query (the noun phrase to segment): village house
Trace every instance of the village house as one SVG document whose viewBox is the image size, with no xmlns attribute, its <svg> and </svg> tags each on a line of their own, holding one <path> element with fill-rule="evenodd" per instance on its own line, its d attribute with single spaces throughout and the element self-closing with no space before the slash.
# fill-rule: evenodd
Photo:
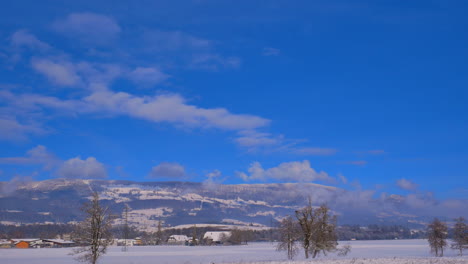
<svg viewBox="0 0 468 264">
<path fill-rule="evenodd" d="M 115 239 L 114 241 L 114 245 L 117 246 L 132 246 L 137 245 L 137 240 L 135 239 Z M 142 241 L 140 240 L 139 240 L 140 242 Z"/>
<path fill-rule="evenodd" d="M 73 241 L 58 239 L 39 239 L 33 238 L 35 239 L 16 239 L 4 240 L 0 241 L 0 248 L 7 248 L 11 247 L 20 248 L 47 248 L 52 247 L 56 248 L 65 247 L 71 247 L 76 245 Z"/>
<path fill-rule="evenodd" d="M 223 244 L 225 240 L 226 240 L 231 236 L 231 232 L 227 231 L 211 231 L 205 233 L 203 238 L 206 242 L 208 244 Z"/>
<path fill-rule="evenodd" d="M 72 241 L 60 239 L 42 239 L 42 245 L 39 247 L 51 247 L 55 248 L 68 247 L 72 247 L 76 244 Z"/>
<path fill-rule="evenodd" d="M 141 246 L 143 245 L 143 241 L 141 237 L 136 237 L 134 240 L 134 245 L 137 246 Z"/>
<path fill-rule="evenodd" d="M 14 246 L 12 242 L 8 240 L 2 239 L 0 239 L 0 248 L 10 248 Z"/>
<path fill-rule="evenodd" d="M 190 239 L 192 239 L 185 235 L 172 235 L 167 239 L 168 244 L 171 244 L 182 245 L 189 241 Z"/>
</svg>

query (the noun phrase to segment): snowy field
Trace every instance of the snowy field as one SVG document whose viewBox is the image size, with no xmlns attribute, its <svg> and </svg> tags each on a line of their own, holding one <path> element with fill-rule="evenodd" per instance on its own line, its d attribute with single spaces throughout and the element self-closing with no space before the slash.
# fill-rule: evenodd
<svg viewBox="0 0 468 264">
<path fill-rule="evenodd" d="M 285 252 L 275 252 L 275 244 L 267 243 L 252 243 L 245 246 L 214 246 L 210 247 L 166 246 L 156 246 L 130 247 L 127 252 L 122 252 L 120 247 L 111 247 L 107 255 L 101 259 L 100 264 L 149 264 L 153 263 L 162 264 L 196 264 L 201 263 L 205 264 L 216 263 L 263 263 L 268 262 L 272 264 L 280 263 L 284 264 L 288 263 Z M 339 264 L 415 264 L 419 263 L 426 264 L 468 264 L 468 257 L 457 258 L 454 251 L 447 249 L 446 254 L 447 258 L 431 258 L 426 240 L 388 240 L 386 241 L 359 241 L 341 242 L 340 245 L 350 244 L 352 248 L 351 252 L 345 257 L 339 257 L 334 254 L 311 261 L 306 262 L 300 253 L 295 260 L 295 264 L 308 263 Z M 0 263 L 5 264 L 66 264 L 77 263 L 69 254 L 72 250 L 68 248 L 54 249 L 43 249 L 0 249 Z"/>
</svg>

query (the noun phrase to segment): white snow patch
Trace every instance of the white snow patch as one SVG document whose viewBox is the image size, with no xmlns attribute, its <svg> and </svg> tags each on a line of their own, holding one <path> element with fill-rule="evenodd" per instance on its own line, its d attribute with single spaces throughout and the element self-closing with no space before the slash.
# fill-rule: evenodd
<svg viewBox="0 0 468 264">
<path fill-rule="evenodd" d="M 43 215 L 49 215 L 52 213 L 48 212 L 38 212 L 38 214 Z"/>
<path fill-rule="evenodd" d="M 158 218 L 171 216 L 174 209 L 167 207 L 160 207 L 158 208 L 146 209 L 130 210 L 128 213 L 128 221 L 129 225 L 137 226 L 139 230 L 153 232 L 157 230 L 158 222 Z M 124 224 L 124 220 L 123 216 L 113 221 L 115 225 L 120 225 Z"/>
<path fill-rule="evenodd" d="M 389 240 L 385 241 L 360 241 L 340 242 L 340 245 L 350 244 L 352 249 L 347 257 L 337 257 L 335 253 L 330 254 L 326 257 L 321 256 L 317 259 L 305 261 L 302 251 L 298 254 L 295 260 L 291 262 L 287 260 L 285 252 L 275 251 L 276 243 L 249 243 L 249 245 L 237 246 L 196 246 L 192 247 L 184 246 L 149 246 L 131 247 L 127 252 L 123 252 L 120 247 L 110 247 L 106 255 L 100 260 L 99 264 L 138 264 L 161 263 L 167 264 L 228 263 L 297 264 L 318 263 L 329 264 L 415 264 L 468 264 L 468 257 L 456 257 L 456 252 L 448 248 L 444 253 L 448 257 L 440 258 L 430 257 L 429 248 L 426 240 Z M 77 262 L 68 254 L 73 250 L 69 248 L 43 248 L 41 249 L 26 249 L 22 250 L 6 249 L 1 250 L 1 262 L 11 264 L 44 264 L 73 264 Z"/>
<path fill-rule="evenodd" d="M 270 216 L 275 216 L 276 213 L 273 211 L 260 211 L 255 213 L 249 214 L 247 215 L 251 217 L 260 216 L 267 216 L 272 215 Z"/>
</svg>

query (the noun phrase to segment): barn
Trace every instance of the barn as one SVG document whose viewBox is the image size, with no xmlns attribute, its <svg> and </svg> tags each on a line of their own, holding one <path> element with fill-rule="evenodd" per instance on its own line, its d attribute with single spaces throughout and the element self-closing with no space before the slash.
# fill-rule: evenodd
<svg viewBox="0 0 468 264">
<path fill-rule="evenodd" d="M 16 248 L 28 248 L 35 247 L 42 242 L 40 239 L 11 239 L 12 242 Z"/>
</svg>

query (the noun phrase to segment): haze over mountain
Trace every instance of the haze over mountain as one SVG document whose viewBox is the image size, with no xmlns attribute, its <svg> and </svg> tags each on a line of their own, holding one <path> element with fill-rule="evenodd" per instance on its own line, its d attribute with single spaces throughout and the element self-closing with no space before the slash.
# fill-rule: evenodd
<svg viewBox="0 0 468 264">
<path fill-rule="evenodd" d="M 427 219 L 435 216 L 446 218 L 445 213 L 427 210 L 418 214 L 409 204 L 411 198 L 395 195 L 391 195 L 374 199 L 362 193 L 346 191 L 335 187 L 309 183 L 253 184 L 226 185 L 210 183 L 178 182 L 140 182 L 105 180 L 78 180 L 57 179 L 45 181 L 21 183 L 15 186 L 5 182 L 1 183 L 0 208 L 0 221 L 4 224 L 58 223 L 74 223 L 82 219 L 81 205 L 89 199 L 92 191 L 97 191 L 104 205 L 108 206 L 117 217 L 116 224 L 122 223 L 122 214 L 125 204 L 129 205 L 129 223 L 142 230 L 155 230 L 160 219 L 166 227 L 199 225 L 234 225 L 239 227 L 260 229 L 270 227 L 287 215 L 294 215 L 294 211 L 306 205 L 309 196 L 315 206 L 326 202 L 339 217 L 339 224 L 400 224 L 412 227 L 423 227 Z M 431 209 L 436 209 L 438 205 L 433 205 Z"/>
</svg>

